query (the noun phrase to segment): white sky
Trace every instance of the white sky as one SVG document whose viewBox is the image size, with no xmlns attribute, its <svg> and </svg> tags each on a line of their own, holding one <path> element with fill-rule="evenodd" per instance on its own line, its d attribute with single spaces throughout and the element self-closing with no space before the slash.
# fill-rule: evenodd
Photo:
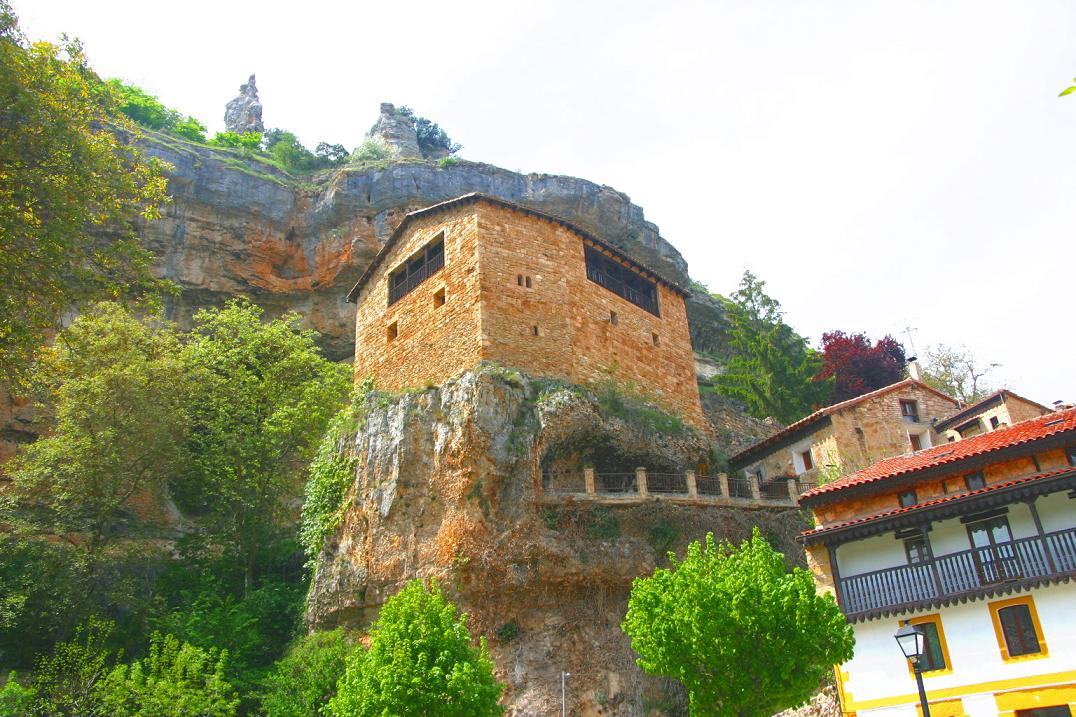
<svg viewBox="0 0 1076 717">
<path fill-rule="evenodd" d="M 97 72 L 134 82 L 219 131 L 225 105 L 250 72 L 256 72 L 266 125 L 292 130 L 310 147 L 322 140 L 357 146 L 383 100 L 409 105 L 464 145 L 461 156 L 513 169 L 580 176 L 627 193 L 686 257 L 693 277 L 721 294 L 733 292 L 745 267 L 756 272 L 787 311 L 788 322 L 815 342 L 829 329 L 893 335 L 906 343 L 909 325 L 919 354 L 928 343 L 966 344 L 983 362 L 1000 362 L 991 379 L 1041 402 L 1076 398 L 1070 364 L 1076 347 L 1069 305 L 1076 254 L 1076 97 L 1056 97 L 1076 74 L 1076 3 L 1071 0 L 714 0 L 710 2 L 592 2 L 556 0 L 513 2 L 263 2 L 122 0 L 12 0 L 24 30 L 33 39 L 56 39 L 62 31 L 82 38 Z"/>
</svg>

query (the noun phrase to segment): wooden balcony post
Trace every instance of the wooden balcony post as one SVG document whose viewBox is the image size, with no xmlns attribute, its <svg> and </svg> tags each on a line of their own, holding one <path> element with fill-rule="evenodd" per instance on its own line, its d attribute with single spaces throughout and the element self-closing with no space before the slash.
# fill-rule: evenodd
<svg viewBox="0 0 1076 717">
<path fill-rule="evenodd" d="M 720 489 L 720 493 L 721 497 L 725 498 L 729 498 L 730 496 L 728 479 L 728 475 L 725 473 L 719 473 L 718 476 Z"/>
<path fill-rule="evenodd" d="M 935 587 L 935 597 L 942 597 L 943 587 L 937 562 L 934 557 L 933 551 L 928 533 L 928 526 L 921 526 L 921 533 L 927 552 L 932 575 Z"/>
<path fill-rule="evenodd" d="M 692 498 L 698 498 L 698 493 L 695 471 L 690 470 L 686 472 L 686 481 L 688 496 Z"/>
<path fill-rule="evenodd" d="M 588 495 L 593 495 L 596 493 L 595 482 L 595 472 L 593 468 L 584 468 L 584 475 L 585 493 Z"/>
<path fill-rule="evenodd" d="M 756 477 L 752 477 L 754 478 L 749 479 L 751 495 L 754 500 L 761 500 L 760 483 L 759 479 Z"/>
<path fill-rule="evenodd" d="M 644 498 L 648 496 L 647 475 L 645 467 L 637 467 L 635 471 L 637 487 L 638 492 L 640 497 Z"/>
<path fill-rule="evenodd" d="M 1037 497 L 1032 497 L 1026 501 L 1034 521 L 1039 539 L 1043 546 L 1044 551 L 1051 574 L 1057 573 L 1056 564 L 1051 546 L 1047 540 L 1044 531 L 1036 505 Z"/>
</svg>

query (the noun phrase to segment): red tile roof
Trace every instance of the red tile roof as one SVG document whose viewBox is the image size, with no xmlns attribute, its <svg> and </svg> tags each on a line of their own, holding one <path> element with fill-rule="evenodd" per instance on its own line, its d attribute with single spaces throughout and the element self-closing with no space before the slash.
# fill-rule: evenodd
<svg viewBox="0 0 1076 717">
<path fill-rule="evenodd" d="M 780 442 L 786 436 L 821 419 L 877 397 L 905 387 L 915 386 L 934 393 L 957 406 L 959 402 L 954 398 L 922 382 L 911 378 L 903 380 L 876 390 L 832 405 L 818 410 L 790 424 L 778 432 L 747 448 L 729 459 L 730 464 L 737 464 L 742 457 L 757 453 L 762 449 Z"/>
<path fill-rule="evenodd" d="M 1061 469 L 1025 476 L 972 491 L 947 496 L 917 504 L 821 527 L 802 532 L 799 537 L 803 540 L 809 540 L 813 536 L 875 521 L 888 519 L 898 515 L 905 514 L 965 499 L 999 491 L 1028 483 L 1073 473 L 1074 467 L 1066 467 Z"/>
<path fill-rule="evenodd" d="M 897 477 L 937 466 L 957 462 L 1013 446 L 1029 443 L 1062 433 L 1076 430 L 1076 408 L 1051 413 L 1015 424 L 1009 427 L 978 435 L 956 442 L 943 444 L 929 449 L 880 461 L 864 469 L 808 491 L 801 496 L 801 500 L 809 502 L 820 496 L 826 496 L 851 487 L 860 486 Z"/>
</svg>

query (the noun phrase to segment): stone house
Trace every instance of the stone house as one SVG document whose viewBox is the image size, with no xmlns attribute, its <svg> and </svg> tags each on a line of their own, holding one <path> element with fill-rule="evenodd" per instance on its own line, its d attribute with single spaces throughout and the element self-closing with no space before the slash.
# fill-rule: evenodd
<svg viewBox="0 0 1076 717">
<path fill-rule="evenodd" d="M 643 395 L 695 426 L 704 427 L 686 313 L 687 290 L 598 238 L 558 218 L 480 194 L 470 194 L 407 214 L 347 297 L 357 304 L 355 380 L 372 377 L 377 387 L 390 390 L 441 383 L 488 360 L 532 374 L 594 385 L 609 381 Z"/>
<path fill-rule="evenodd" d="M 909 624 L 924 636 L 925 648 L 919 664 L 932 717 L 1071 717 L 1076 699 L 1076 527 L 1076 409 L 1066 409 L 908 455 L 890 458 L 801 495 L 800 504 L 811 509 L 816 527 L 799 535 L 819 591 L 832 593 L 853 628 L 856 642 L 854 658 L 836 669 L 843 714 L 864 717 L 914 717 L 922 714 L 914 673 L 894 639 L 896 631 Z"/>
<path fill-rule="evenodd" d="M 951 442 L 1012 425 L 1016 423 L 1049 413 L 1052 409 L 1018 395 L 1007 389 L 1001 389 L 978 402 L 956 412 L 936 424 L 934 429 L 947 440 Z"/>
<path fill-rule="evenodd" d="M 748 477 L 762 483 L 793 478 L 805 483 L 817 482 L 820 477 L 831 479 L 869 465 L 880 459 L 929 448 L 940 442 L 934 424 L 960 407 L 957 400 L 912 377 L 877 390 L 821 409 L 731 457 L 728 462 L 732 470 L 744 470 Z"/>
</svg>

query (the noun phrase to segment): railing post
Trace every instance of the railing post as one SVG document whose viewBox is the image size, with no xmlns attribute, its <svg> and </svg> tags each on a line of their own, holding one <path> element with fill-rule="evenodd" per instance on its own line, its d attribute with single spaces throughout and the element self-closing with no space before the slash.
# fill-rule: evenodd
<svg viewBox="0 0 1076 717">
<path fill-rule="evenodd" d="M 688 496 L 692 498 L 697 498 L 698 494 L 696 478 L 694 471 L 690 470 L 686 472 L 686 483 Z"/>
<path fill-rule="evenodd" d="M 728 477 L 727 473 L 719 473 L 718 476 L 720 489 L 720 493 L 723 498 L 729 498 L 730 496 Z"/>
<path fill-rule="evenodd" d="M 588 495 L 593 495 L 596 493 L 595 482 L 595 472 L 593 468 L 584 468 L 584 475 L 585 493 Z"/>
<path fill-rule="evenodd" d="M 797 480 L 794 478 L 788 480 L 787 483 L 788 492 L 790 501 L 794 504 L 797 504 L 799 495 L 798 484 Z"/>
<path fill-rule="evenodd" d="M 1051 546 L 1047 540 L 1037 508 L 1036 503 L 1037 498 L 1032 498 L 1026 501 L 1034 521 L 1040 543 L 1045 555 L 1050 572 L 1052 574 L 1057 572 L 1056 563 Z"/>
<path fill-rule="evenodd" d="M 751 496 L 755 500 L 761 500 L 760 483 L 759 479 L 756 477 L 749 479 L 750 483 Z"/>
<path fill-rule="evenodd" d="M 637 467 L 635 471 L 637 487 L 638 493 L 640 497 L 644 498 L 648 497 L 647 475 L 645 467 Z"/>
<path fill-rule="evenodd" d="M 941 597 L 943 593 L 943 586 L 938 565 L 934 555 L 928 532 L 928 526 L 920 526 L 921 534 L 927 552 L 934 584 L 935 588 L 935 597 Z"/>
</svg>

